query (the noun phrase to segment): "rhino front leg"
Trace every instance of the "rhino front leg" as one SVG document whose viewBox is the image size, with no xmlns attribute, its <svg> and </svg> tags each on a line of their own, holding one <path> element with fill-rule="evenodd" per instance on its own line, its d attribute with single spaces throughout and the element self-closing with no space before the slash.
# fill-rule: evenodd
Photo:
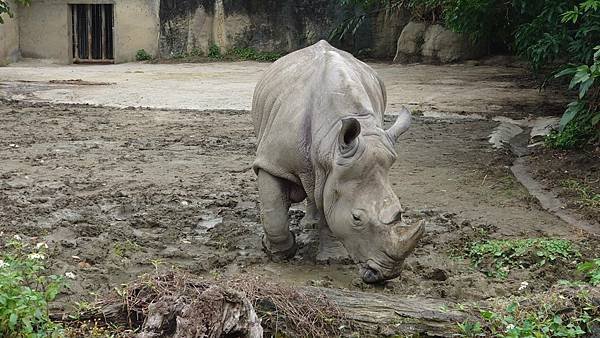
<svg viewBox="0 0 600 338">
<path fill-rule="evenodd" d="M 308 198 L 307 197 L 306 204 L 306 212 L 300 223 L 301 226 L 305 229 L 317 229 L 321 223 L 319 213 L 317 208 L 315 202 Z"/>
<path fill-rule="evenodd" d="M 258 174 L 259 197 L 261 204 L 261 220 L 264 229 L 265 235 L 262 240 L 263 246 L 272 259 L 277 260 L 288 259 L 294 256 L 297 250 L 294 234 L 289 229 L 289 220 L 288 211 L 291 205 L 290 194 L 291 187 L 289 182 L 280 178 L 273 176 L 261 169 Z"/>
<path fill-rule="evenodd" d="M 350 263 L 351 259 L 347 251 L 343 245 L 333 234 L 326 223 L 324 221 L 319 228 L 319 251 L 316 258 L 318 263 Z"/>
</svg>

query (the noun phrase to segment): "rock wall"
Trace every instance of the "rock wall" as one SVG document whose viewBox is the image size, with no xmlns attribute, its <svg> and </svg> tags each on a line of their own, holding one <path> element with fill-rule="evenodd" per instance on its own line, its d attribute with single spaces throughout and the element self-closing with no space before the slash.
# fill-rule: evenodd
<svg viewBox="0 0 600 338">
<path fill-rule="evenodd" d="M 416 62 L 435 63 L 448 63 L 477 58 L 483 56 L 486 52 L 484 44 L 473 44 L 466 36 L 451 31 L 437 24 L 431 25 L 420 22 L 409 22 L 404 28 L 401 33 L 397 43 L 397 51 L 393 62 L 400 63 Z"/>
<path fill-rule="evenodd" d="M 159 48 L 161 57 L 167 57 L 200 51 L 206 54 L 211 43 L 216 43 L 224 52 L 236 47 L 249 47 L 261 51 L 291 52 L 327 38 L 332 30 L 339 24 L 344 16 L 340 7 L 336 1 L 325 0 L 161 0 L 160 11 L 160 31 Z M 394 57 L 396 42 L 404 25 L 408 22 L 408 16 L 404 13 L 382 11 L 377 17 L 367 20 L 355 36 L 346 38 L 342 41 L 331 41 L 335 45 L 350 51 L 368 50 L 376 57 Z"/>
</svg>

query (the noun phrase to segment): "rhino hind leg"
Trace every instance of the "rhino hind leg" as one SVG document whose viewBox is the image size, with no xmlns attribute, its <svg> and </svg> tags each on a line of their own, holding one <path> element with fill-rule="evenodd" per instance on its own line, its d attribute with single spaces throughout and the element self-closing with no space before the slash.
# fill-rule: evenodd
<svg viewBox="0 0 600 338">
<path fill-rule="evenodd" d="M 340 263 L 342 264 L 351 263 L 352 261 L 347 251 L 343 245 L 332 233 L 327 224 L 320 224 L 319 233 L 319 251 L 316 258 L 317 263 L 325 263 L 329 264 L 334 263 Z"/>
<path fill-rule="evenodd" d="M 289 220 L 288 211 L 291 205 L 290 193 L 291 191 L 290 183 L 283 179 L 271 175 L 264 170 L 260 170 L 258 174 L 259 197 L 261 204 L 261 219 L 265 234 L 263 238 L 263 247 L 272 260 L 277 261 L 292 258 L 298 249 L 294 235 L 289 229 Z"/>
</svg>

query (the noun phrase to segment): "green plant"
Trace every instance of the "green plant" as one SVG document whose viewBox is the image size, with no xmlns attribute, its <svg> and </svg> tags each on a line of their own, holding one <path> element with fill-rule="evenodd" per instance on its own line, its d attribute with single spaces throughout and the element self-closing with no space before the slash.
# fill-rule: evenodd
<svg viewBox="0 0 600 338">
<path fill-rule="evenodd" d="M 236 58 L 242 60 L 250 60 L 268 62 L 276 61 L 277 59 L 281 58 L 281 54 L 276 52 L 267 52 L 257 51 L 252 48 L 245 48 L 235 47 L 230 54 Z"/>
<path fill-rule="evenodd" d="M 113 245 L 113 251 L 114 255 L 123 258 L 129 256 L 130 253 L 138 252 L 141 250 L 141 246 L 135 242 L 131 240 L 127 240 L 123 242 L 115 242 Z"/>
<path fill-rule="evenodd" d="M 600 208 L 600 194 L 593 192 L 590 187 L 579 181 L 574 179 L 569 179 L 561 181 L 561 185 L 566 188 L 578 194 L 579 195 L 580 203 L 581 205 L 588 206 L 594 208 Z"/>
<path fill-rule="evenodd" d="M 151 55 L 144 50 L 145 49 L 141 49 L 137 51 L 136 56 L 136 60 L 139 61 L 143 61 L 150 60 L 152 59 L 152 55 Z"/>
<path fill-rule="evenodd" d="M 560 316 L 553 313 L 546 313 L 542 311 L 527 313 L 517 314 L 519 310 L 519 303 L 513 303 L 506 308 L 506 314 L 502 314 L 489 311 L 482 311 L 481 316 L 488 322 L 491 327 L 492 332 L 498 337 L 514 338 L 523 337 L 577 337 L 586 333 L 577 323 L 578 319 L 566 324 Z"/>
<path fill-rule="evenodd" d="M 2 15 L 5 14 L 12 18 L 13 14 L 7 1 L 5 0 L 0 0 L 0 24 L 3 24 L 4 22 Z M 30 5 L 31 0 L 16 0 L 16 3 L 26 6 Z"/>
<path fill-rule="evenodd" d="M 568 75 L 573 75 L 569 85 L 569 89 L 577 89 L 578 93 L 577 99 L 569 104 L 560 121 L 560 129 L 550 134 L 546 140 L 546 144 L 558 148 L 569 148 L 579 146 L 586 143 L 589 140 L 600 140 L 600 85 L 596 80 L 600 75 L 600 45 L 594 47 L 593 63 L 590 65 L 570 65 L 555 75 L 556 78 Z M 570 14 L 576 17 L 566 16 L 562 17 L 570 20 L 577 20 L 576 14 Z M 596 1 L 597 5 L 600 6 L 600 1 Z M 597 29 L 600 30 L 600 24 Z M 598 19 L 600 22 L 600 15 Z"/>
<path fill-rule="evenodd" d="M 554 263 L 560 260 L 568 261 L 580 255 L 569 240 L 555 239 L 536 238 L 534 239 L 525 239 L 489 240 L 473 244 L 468 250 L 467 255 L 472 261 L 474 265 L 490 276 L 503 278 L 507 277 L 511 268 L 539 268 L 550 262 Z"/>
<path fill-rule="evenodd" d="M 480 322 L 477 322 L 466 321 L 462 323 L 458 323 L 459 335 L 462 337 L 466 337 L 470 338 L 475 337 L 485 337 L 485 333 L 484 335 Z"/>
<path fill-rule="evenodd" d="M 213 43 L 209 46 L 209 48 L 208 57 L 212 59 L 222 59 L 223 56 L 222 55 L 221 50 L 219 46 Z"/>
<path fill-rule="evenodd" d="M 193 47 L 191 51 L 189 52 L 189 56 L 194 57 L 199 57 L 203 56 L 203 54 L 202 50 L 197 47 Z"/>
<path fill-rule="evenodd" d="M 459 336 L 466 337 L 479 337 L 477 336 L 512 338 L 525 337 L 530 338 L 575 337 L 593 334 L 600 323 L 600 307 L 596 300 L 600 295 L 600 291 L 596 288 L 589 286 L 568 283 L 558 286 L 554 286 L 548 291 L 526 296 L 511 296 L 507 298 L 498 298 L 490 300 L 489 307 L 479 310 L 479 322 L 468 321 L 458 324 Z"/>
<path fill-rule="evenodd" d="M 43 243 L 34 246 L 24 242 L 17 236 L 2 247 L 0 258 L 0 337 L 36 337 L 61 336 L 61 327 L 50 320 L 48 312 L 48 303 L 54 300 L 63 285 L 63 279 L 58 276 L 45 274 L 44 261 L 46 255 L 45 250 L 47 246 Z"/>
<path fill-rule="evenodd" d="M 600 258 L 598 258 L 593 260 L 579 264 L 577 268 L 580 272 L 584 273 L 589 280 L 590 284 L 596 286 L 600 286 Z"/>
</svg>

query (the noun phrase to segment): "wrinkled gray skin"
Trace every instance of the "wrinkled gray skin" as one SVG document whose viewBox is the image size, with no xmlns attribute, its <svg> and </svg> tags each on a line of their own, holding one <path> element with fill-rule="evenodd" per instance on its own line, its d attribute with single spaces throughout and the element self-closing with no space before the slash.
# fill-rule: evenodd
<svg viewBox="0 0 600 338">
<path fill-rule="evenodd" d="M 410 125 L 410 114 L 405 108 L 390 130 L 382 129 L 386 100 L 385 87 L 372 68 L 347 53 L 335 48 L 323 40 L 316 44 L 283 57 L 268 68 L 255 89 L 252 112 L 258 143 L 257 156 L 253 166 L 258 178 L 261 217 L 265 232 L 263 245 L 272 258 L 288 258 L 293 256 L 297 248 L 294 237 L 288 226 L 288 210 L 291 204 L 307 200 L 307 212 L 302 224 L 319 227 L 320 241 L 318 260 L 329 261 L 349 256 L 360 265 L 360 274 L 364 282 L 373 283 L 397 277 L 400 273 L 404 259 L 412 251 L 423 233 L 422 224 L 409 227 L 401 221 L 402 207 L 389 182 L 388 173 L 397 156 L 393 146 L 398 138 Z"/>
</svg>

